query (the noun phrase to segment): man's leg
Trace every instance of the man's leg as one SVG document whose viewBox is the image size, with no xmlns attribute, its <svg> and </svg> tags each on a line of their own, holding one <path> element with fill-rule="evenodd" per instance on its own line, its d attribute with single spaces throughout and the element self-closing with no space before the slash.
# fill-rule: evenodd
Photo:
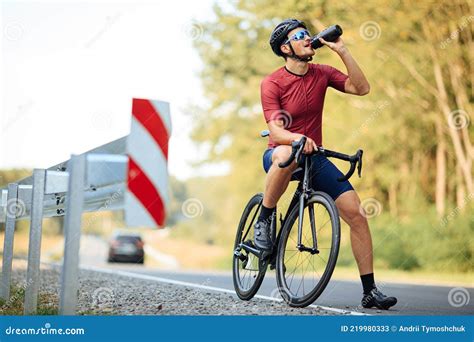
<svg viewBox="0 0 474 342">
<path fill-rule="evenodd" d="M 266 179 L 266 184 L 263 201 L 263 205 L 259 216 L 254 228 L 255 235 L 254 240 L 256 246 L 263 251 L 270 251 L 272 248 L 272 243 L 271 218 L 274 212 L 277 203 L 281 196 L 285 191 L 291 179 L 291 174 L 298 166 L 294 163 L 286 168 L 280 168 L 277 164 L 287 160 L 291 153 L 291 146 L 282 145 L 277 147 L 276 147 L 272 154 L 272 164 L 268 172 Z"/>
<path fill-rule="evenodd" d="M 350 227 L 350 234 L 353 253 L 357 263 L 363 286 L 364 295 L 362 301 L 362 306 L 367 308 L 374 307 L 381 309 L 387 309 L 396 304 L 398 300 L 394 297 L 388 297 L 376 289 L 373 271 L 373 252 L 371 235 L 366 217 L 361 213 L 360 200 L 357 194 L 354 190 L 349 190 L 338 196 L 335 202 L 340 215 L 343 219 Z"/>
<path fill-rule="evenodd" d="M 280 198 L 286 190 L 291 179 L 292 172 L 297 168 L 296 163 L 293 163 L 286 168 L 280 168 L 277 164 L 288 160 L 292 150 L 290 146 L 282 145 L 277 147 L 276 147 L 272 155 L 272 165 L 267 175 L 263 203 L 264 206 L 268 208 L 274 208 Z"/>
<path fill-rule="evenodd" d="M 335 202 L 340 215 L 343 219 L 350 227 L 350 234 L 352 250 L 357 263 L 360 275 L 363 275 L 373 273 L 373 256 L 371 235 L 367 219 L 360 211 L 360 200 L 357 194 L 354 190 L 350 190 L 343 193 L 337 198 Z"/>
</svg>

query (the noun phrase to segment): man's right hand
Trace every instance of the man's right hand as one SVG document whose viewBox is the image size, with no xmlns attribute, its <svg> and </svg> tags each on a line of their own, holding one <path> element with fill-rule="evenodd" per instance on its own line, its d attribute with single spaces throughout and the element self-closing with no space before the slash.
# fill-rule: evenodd
<svg viewBox="0 0 474 342">
<path fill-rule="evenodd" d="M 317 150 L 317 146 L 315 142 L 311 138 L 307 137 L 306 138 L 306 143 L 304 147 L 303 152 L 305 154 L 310 154 L 314 151 Z M 298 133 L 298 137 L 292 141 L 298 141 L 305 135 L 299 134 Z"/>
</svg>

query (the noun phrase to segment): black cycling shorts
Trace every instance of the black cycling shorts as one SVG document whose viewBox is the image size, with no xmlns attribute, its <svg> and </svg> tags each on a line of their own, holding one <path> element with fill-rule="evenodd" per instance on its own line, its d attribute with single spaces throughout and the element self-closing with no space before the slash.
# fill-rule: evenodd
<svg viewBox="0 0 474 342">
<path fill-rule="evenodd" d="M 312 162 L 310 173 L 310 183 L 315 191 L 322 191 L 330 195 L 334 201 L 343 193 L 350 190 L 354 190 L 351 184 L 348 180 L 341 182 L 336 179 L 344 175 L 327 157 L 315 154 L 311 156 Z M 275 148 L 268 148 L 263 155 L 263 168 L 267 174 L 272 164 L 272 154 Z M 302 180 L 303 176 L 303 172 L 298 172 L 293 175 L 292 180 Z"/>
</svg>

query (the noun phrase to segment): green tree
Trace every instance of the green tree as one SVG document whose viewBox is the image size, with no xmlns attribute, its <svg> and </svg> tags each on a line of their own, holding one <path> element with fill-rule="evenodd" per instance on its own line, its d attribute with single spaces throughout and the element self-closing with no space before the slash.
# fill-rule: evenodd
<svg viewBox="0 0 474 342">
<path fill-rule="evenodd" d="M 403 255 L 410 255 L 410 261 L 404 264 L 398 258 L 387 263 L 392 266 L 402 264 L 406 268 L 426 267 L 423 258 L 428 256 L 428 250 L 416 255 L 409 252 L 416 247 L 407 241 L 414 236 L 433 226 L 437 227 L 453 212 L 461 225 L 464 233 L 472 233 L 473 209 L 473 126 L 470 122 L 474 100 L 473 75 L 473 28 L 474 20 L 472 4 L 464 0 L 414 2 L 402 0 L 375 2 L 346 1 L 334 3 L 322 0 L 305 1 L 283 0 L 276 5 L 270 0 L 240 1 L 214 6 L 215 20 L 201 23 L 204 35 L 194 43 L 204 63 L 201 78 L 209 105 L 195 115 L 193 137 L 197 143 L 209 146 L 209 153 L 202 163 L 230 162 L 231 172 L 219 180 L 218 198 L 209 199 L 220 204 L 210 217 L 230 240 L 246 200 L 255 192 L 263 190 L 265 175 L 261 166 L 266 140 L 259 137 L 259 131 L 266 128 L 260 103 L 260 83 L 262 78 L 284 64 L 283 59 L 274 56 L 268 44 L 269 33 L 277 23 L 286 17 L 296 17 L 306 22 L 313 33 L 337 22 L 344 30 L 343 39 L 367 76 L 371 85 L 371 93 L 365 97 L 355 97 L 328 90 L 323 118 L 323 142 L 326 147 L 348 153 L 360 148 L 365 150 L 363 179 L 351 179 L 361 198 L 374 197 L 382 204 L 383 212 L 398 227 L 410 227 L 410 234 L 392 242 L 387 250 L 388 256 L 395 256 L 399 243 L 404 244 Z M 472 263 L 472 244 L 460 244 L 458 235 L 435 229 L 428 237 L 430 241 L 443 237 L 447 256 L 460 252 Z M 345 72 L 344 66 L 336 55 L 326 48 L 318 49 L 313 62 L 332 65 Z M 425 213 L 435 212 L 434 222 L 421 221 Z M 344 163 L 335 163 L 344 169 Z"/>
</svg>

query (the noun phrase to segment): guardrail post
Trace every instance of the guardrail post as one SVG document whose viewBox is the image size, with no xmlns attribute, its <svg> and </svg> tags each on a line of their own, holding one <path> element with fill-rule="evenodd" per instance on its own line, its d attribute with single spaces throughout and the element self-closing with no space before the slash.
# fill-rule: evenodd
<svg viewBox="0 0 474 342">
<path fill-rule="evenodd" d="M 41 242 L 44 196 L 45 190 L 46 170 L 42 169 L 34 169 L 33 174 L 33 183 L 31 209 L 31 217 L 29 239 L 28 259 L 26 283 L 24 309 L 24 314 L 27 315 L 36 313 L 39 288 L 40 284 L 40 264 Z"/>
<path fill-rule="evenodd" d="M 81 231 L 81 218 L 83 209 L 85 176 L 86 164 L 86 155 L 73 155 L 70 160 L 68 193 L 66 200 L 65 227 L 64 231 L 65 235 L 64 255 L 61 279 L 60 310 L 60 315 L 73 315 L 76 313 L 78 285 L 79 261 L 79 255 Z"/>
<path fill-rule="evenodd" d="M 8 186 L 8 191 L 6 209 L 5 231 L 4 238 L 3 258 L 2 275 L 0 289 L 0 297 L 6 300 L 8 300 L 10 296 L 10 290 L 13 254 L 14 235 L 16 219 L 18 208 L 18 200 L 18 184 L 14 183 L 10 183 Z"/>
</svg>

